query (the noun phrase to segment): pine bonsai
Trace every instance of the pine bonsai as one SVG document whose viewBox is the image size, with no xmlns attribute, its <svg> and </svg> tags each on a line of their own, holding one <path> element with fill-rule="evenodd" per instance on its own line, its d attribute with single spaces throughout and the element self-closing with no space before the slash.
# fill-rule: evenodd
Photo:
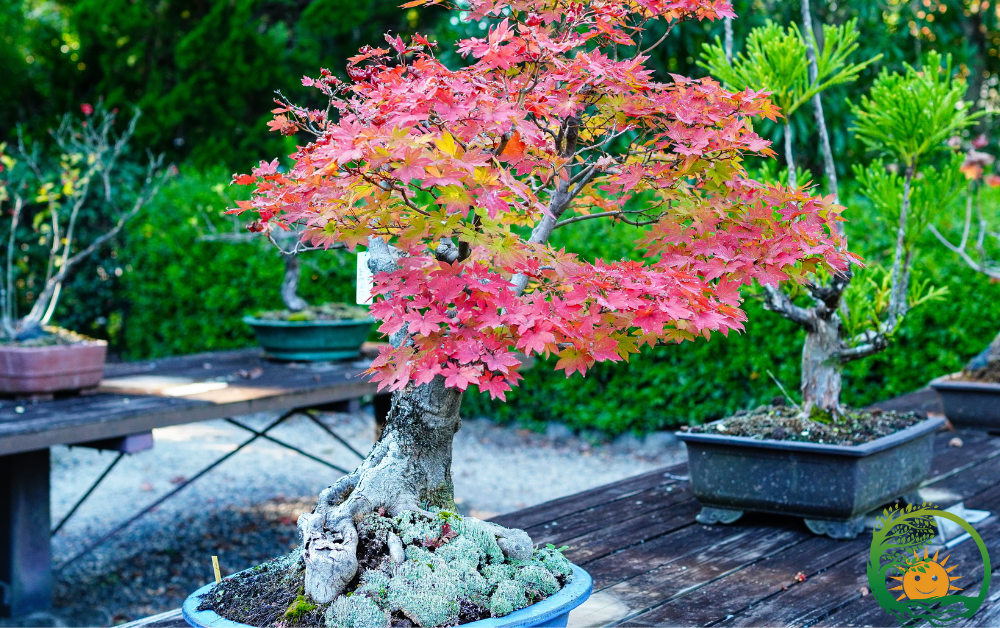
<svg viewBox="0 0 1000 628">
<path fill-rule="evenodd" d="M 908 66 L 903 74 L 881 71 L 869 95 L 851 107 L 856 119 L 852 130 L 864 145 L 880 155 L 868 168 L 852 167 L 864 193 L 896 231 L 892 268 L 888 274 L 876 268 L 831 274 L 817 273 L 803 283 L 813 305 L 804 306 L 774 285 L 765 285 L 765 307 L 800 325 L 807 332 L 802 355 L 801 416 L 838 417 L 846 410 L 841 403 L 842 373 L 845 364 L 884 351 L 910 308 L 941 297 L 944 291 L 910 279 L 915 242 L 933 210 L 955 196 L 960 176 L 954 158 L 934 166 L 934 154 L 948 151 L 946 140 L 976 119 L 962 100 L 962 88 L 953 82 L 950 63 L 942 67 L 942 56 L 929 52 L 921 70 Z M 808 187 L 809 180 L 796 170 L 789 117 L 807 102 L 812 102 L 828 189 L 834 202 L 839 202 L 835 164 L 822 107 L 821 93 L 830 86 L 854 82 L 861 71 L 880 57 L 850 64 L 847 59 L 857 46 L 858 33 L 853 19 L 840 26 L 823 25 L 823 46 L 819 45 L 812 31 L 809 0 L 801 0 L 804 29 L 786 28 L 770 23 L 749 34 L 746 53 L 727 61 L 722 45 L 706 46 L 702 65 L 731 88 L 741 89 L 757 83 L 774 92 L 786 118 L 783 132 L 787 173 L 783 180 L 790 188 Z"/>
</svg>

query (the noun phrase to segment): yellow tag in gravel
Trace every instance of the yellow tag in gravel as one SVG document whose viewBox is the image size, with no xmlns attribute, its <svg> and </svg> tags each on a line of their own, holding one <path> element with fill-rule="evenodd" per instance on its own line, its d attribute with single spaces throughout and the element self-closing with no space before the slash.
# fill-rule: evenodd
<svg viewBox="0 0 1000 628">
<path fill-rule="evenodd" d="M 217 584 L 221 583 L 221 573 L 218 558 L 217 556 L 212 556 L 212 560 L 216 582 Z"/>
</svg>

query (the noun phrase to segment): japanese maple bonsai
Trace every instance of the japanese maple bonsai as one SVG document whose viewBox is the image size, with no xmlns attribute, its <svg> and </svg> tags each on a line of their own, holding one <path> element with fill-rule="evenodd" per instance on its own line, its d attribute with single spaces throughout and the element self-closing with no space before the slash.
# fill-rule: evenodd
<svg viewBox="0 0 1000 628">
<path fill-rule="evenodd" d="M 921 72 L 909 66 L 903 74 L 882 71 L 870 92 L 854 109 L 856 137 L 881 155 L 870 166 L 853 168 L 863 192 L 895 228 L 895 247 L 891 272 L 876 268 L 829 275 L 818 273 L 804 283 L 812 305 L 804 306 L 773 284 L 764 285 L 765 307 L 802 326 L 807 333 L 802 354 L 801 403 L 765 406 L 694 429 L 681 437 L 688 442 L 694 494 L 705 507 L 698 519 L 705 523 L 734 521 L 747 509 L 803 516 L 812 530 L 839 538 L 855 536 L 863 527 L 863 515 L 886 502 L 912 493 L 930 470 L 932 430 L 942 421 L 915 414 L 902 415 L 852 410 L 841 404 L 842 369 L 846 363 L 884 351 L 910 308 L 943 296 L 944 290 L 910 279 L 915 240 L 934 209 L 949 202 L 958 191 L 961 177 L 955 157 L 948 155 L 947 139 L 973 121 L 962 99 L 962 89 L 952 82 L 950 65 L 941 69 L 942 57 L 928 54 Z M 755 78 L 794 109 L 811 99 L 831 198 L 837 199 L 836 170 L 825 124 L 820 93 L 827 85 L 852 81 L 868 62 L 848 66 L 846 58 L 857 47 L 853 21 L 839 27 L 824 27 L 824 47 L 820 49 L 811 30 L 808 1 L 802 1 L 804 32 L 770 24 L 750 34 L 747 54 L 727 62 L 720 45 L 707 48 L 706 67 L 736 88 Z M 798 180 L 790 138 L 791 125 L 786 123 L 784 133 L 788 185 L 795 188 Z M 800 476 L 797 468 L 808 460 L 809 474 Z M 936 153 L 944 153 L 936 167 L 932 159 Z"/>
<path fill-rule="evenodd" d="M 127 222 L 155 197 L 164 177 L 163 158 L 151 156 L 144 170 L 129 160 L 128 147 L 140 114 L 138 109 L 120 134 L 115 128 L 117 113 L 100 103 L 96 106 L 82 104 L 83 120 L 68 113 L 51 133 L 56 151 L 51 155 L 38 144 L 25 142 L 19 128 L 16 148 L 0 143 L 0 206 L 9 217 L 0 278 L 0 394 L 33 394 L 80 389 L 96 385 L 102 377 L 107 344 L 50 325 L 66 280 L 79 264 L 122 231 Z M 89 242 L 79 240 L 83 222 L 105 224 Z M 40 256 L 31 255 L 31 248 L 36 245 L 45 252 Z M 32 265 L 44 265 L 44 276 Z M 26 307 L 28 313 L 18 316 L 19 307 Z"/>
<path fill-rule="evenodd" d="M 848 270 L 837 232 L 838 206 L 795 189 L 755 183 L 742 167 L 746 154 L 774 154 L 748 123 L 752 116 L 776 114 L 770 99 L 755 90 L 727 91 L 712 79 L 657 81 L 643 63 L 659 42 L 642 39 L 648 22 L 658 18 L 671 27 L 683 19 L 715 19 L 732 13 L 729 4 L 718 0 L 642 3 L 617 0 L 565 4 L 546 0 L 474 1 L 461 7 L 472 20 L 489 22 L 488 34 L 458 43 L 469 65 L 451 70 L 435 57 L 436 44 L 419 35 L 410 42 L 387 35 L 388 49 L 367 47 L 349 61 L 347 84 L 324 71 L 319 79 L 302 79 L 329 98 L 329 106 L 314 111 L 280 100 L 274 124 L 282 133 L 310 132 L 316 139 L 296 152 L 287 172 L 268 161 L 235 181 L 256 186 L 252 200 L 240 202 L 237 212 L 257 212 L 266 230 L 297 224 L 312 245 L 366 246 L 376 295 L 371 311 L 390 341 L 370 368 L 372 378 L 394 395 L 383 435 L 359 467 L 322 492 L 314 511 L 299 517 L 300 547 L 265 569 L 271 590 L 282 589 L 291 612 L 330 625 L 388 626 L 392 618 L 429 626 L 500 616 L 532 604 L 569 582 L 571 572 L 556 548 L 535 549 L 527 533 L 456 515 L 450 466 L 463 392 L 471 385 L 500 399 L 519 381 L 515 352 L 559 357 L 554 368 L 583 376 L 595 362 L 625 360 L 644 346 L 685 341 L 742 328 L 741 285 L 800 278 L 820 266 L 833 274 Z M 585 259 L 548 244 L 552 231 L 597 218 L 635 226 L 644 261 Z M 237 621 L 269 622 L 261 601 L 247 602 L 252 571 L 206 593 L 199 603 Z"/>
<path fill-rule="evenodd" d="M 989 206 L 984 210 L 983 191 L 1000 187 L 1000 177 L 994 172 L 995 156 L 983 151 L 989 142 L 985 135 L 979 135 L 968 145 L 962 165 L 962 171 L 968 179 L 965 195 L 965 210 L 960 222 L 960 234 L 950 237 L 937 228 L 936 224 L 930 224 L 929 228 L 938 240 L 971 268 L 993 281 L 1000 281 L 1000 264 L 997 260 L 995 242 L 999 237 L 996 230 L 996 202 L 987 202 Z M 941 397 L 947 418 L 955 424 L 1000 429 L 1000 332 L 991 343 L 971 360 L 960 372 L 937 378 L 930 383 Z M 955 137 L 956 144 L 962 141 Z"/>
</svg>

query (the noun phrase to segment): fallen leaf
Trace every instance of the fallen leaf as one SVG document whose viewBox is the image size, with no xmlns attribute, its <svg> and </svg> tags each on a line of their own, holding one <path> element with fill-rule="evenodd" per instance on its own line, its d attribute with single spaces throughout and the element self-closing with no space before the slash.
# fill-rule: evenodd
<svg viewBox="0 0 1000 628">
<path fill-rule="evenodd" d="M 862 597 L 867 596 L 870 592 L 870 590 L 866 587 L 861 587 L 860 590 Z"/>
<path fill-rule="evenodd" d="M 807 579 L 804 573 L 800 572 L 798 572 L 794 577 L 795 580 L 799 582 L 803 582 Z"/>
<path fill-rule="evenodd" d="M 963 443 L 962 439 L 958 437 L 953 437 L 955 438 L 950 439 L 948 443 L 948 447 L 962 447 L 964 443 Z"/>
<path fill-rule="evenodd" d="M 141 485 L 141 490 L 148 492 L 153 491 L 154 489 L 153 485 L 149 482 L 143 482 Z"/>
<path fill-rule="evenodd" d="M 172 478 L 168 481 L 172 484 L 177 485 L 184 483 L 188 479 L 184 476 L 176 476 Z"/>
</svg>

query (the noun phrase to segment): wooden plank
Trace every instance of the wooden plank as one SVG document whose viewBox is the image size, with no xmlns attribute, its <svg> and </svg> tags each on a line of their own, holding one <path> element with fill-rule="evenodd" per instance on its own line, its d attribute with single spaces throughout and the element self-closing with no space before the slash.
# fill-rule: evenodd
<svg viewBox="0 0 1000 628">
<path fill-rule="evenodd" d="M 939 394 L 931 388 L 927 387 L 889 400 L 873 404 L 868 408 L 877 408 L 889 411 L 909 412 L 914 411 L 921 411 L 929 413 L 944 414 L 943 406 Z"/>
<path fill-rule="evenodd" d="M 134 374 L 181 376 L 197 381 L 226 376 L 260 367 L 262 375 L 256 379 L 240 378 L 226 389 L 184 397 L 134 394 L 95 394 L 66 397 L 39 403 L 0 401 L 0 455 L 47 448 L 57 444 L 69 444 L 117 437 L 168 426 L 259 412 L 280 412 L 295 408 L 307 408 L 361 397 L 376 392 L 376 386 L 362 377 L 363 365 L 355 363 L 301 367 L 262 361 L 256 349 L 251 352 L 243 351 L 203 354 L 124 366 L 110 365 L 109 372 L 116 377 Z"/>
<path fill-rule="evenodd" d="M 979 463 L 984 459 L 989 458 L 1000 452 L 1000 437 L 993 436 L 982 430 L 960 430 L 953 432 L 939 432 L 936 437 L 935 444 L 935 454 L 932 464 L 932 470 L 926 484 L 936 483 L 949 476 L 958 473 Z M 962 439 L 963 447 L 949 447 L 947 442 L 956 437 Z"/>
<path fill-rule="evenodd" d="M 659 469 L 544 503 L 518 511 L 497 516 L 489 520 L 504 526 L 525 529 L 529 529 L 537 525 L 548 523 L 562 517 L 613 501 L 626 498 L 653 487 L 673 481 L 663 475 L 683 476 L 687 475 L 687 464 L 683 463 L 678 465 Z"/>
<path fill-rule="evenodd" d="M 641 516 L 690 498 L 686 491 L 673 480 L 667 483 L 606 503 L 561 517 L 557 520 L 532 526 L 526 530 L 536 543 L 563 543 L 592 532 L 599 531 L 619 522 Z"/>
<path fill-rule="evenodd" d="M 118 628 L 189 628 L 189 624 L 184 620 L 181 609 L 177 609 L 124 624 L 119 625 Z"/>
<path fill-rule="evenodd" d="M 867 550 L 855 560 L 853 566 L 863 580 L 856 590 L 842 592 L 842 598 L 839 603 L 830 607 L 829 612 L 821 621 L 816 623 L 817 628 L 847 625 L 863 625 L 877 618 L 881 618 L 884 623 L 874 623 L 875 626 L 895 626 L 899 623 L 883 611 L 881 614 L 871 609 L 878 606 L 871 594 L 862 596 L 860 587 L 868 587 L 864 569 L 868 561 Z M 964 589 L 972 591 L 981 583 L 980 575 L 974 572 L 981 564 L 980 553 L 976 544 L 967 541 L 949 550 L 943 550 L 941 556 L 951 556 L 949 564 L 972 566 L 969 570 L 962 573 L 962 577 L 958 582 Z M 976 525 L 977 532 L 981 535 L 990 554 L 995 556 L 1000 547 L 1000 528 L 997 517 L 988 520 Z M 970 620 L 969 625 L 976 626 L 984 625 L 979 614 Z M 1000 493 L 995 493 L 991 502 L 994 508 L 1000 505 Z M 801 618 L 789 619 L 789 626 Z"/>
<path fill-rule="evenodd" d="M 875 604 L 871 596 L 862 596 L 862 588 L 867 586 L 866 566 L 868 558 L 866 547 L 858 554 L 839 563 L 803 583 L 790 587 L 785 591 L 765 598 L 746 610 L 722 622 L 725 626 L 776 625 L 798 626 L 820 624 L 829 616 L 829 625 L 850 625 L 870 617 L 870 609 L 863 604 Z M 948 478 L 950 486 L 957 489 L 969 508 L 1000 509 L 1000 486 L 984 484 L 974 481 L 979 474 L 979 467 L 992 465 L 995 460 L 989 460 L 979 465 L 973 465 Z M 990 520 L 976 527 L 988 544 L 1000 545 L 1000 527 Z M 954 548 L 955 560 L 972 551 L 978 556 L 978 550 L 974 544 L 964 543 Z"/>
<path fill-rule="evenodd" d="M 560 542 L 559 544 L 569 544 L 567 554 L 573 562 L 582 565 L 634 546 L 644 544 L 662 536 L 695 524 L 695 518 L 701 507 L 692 498 L 678 504 L 617 523 L 605 529 L 596 531 L 575 539 Z"/>
<path fill-rule="evenodd" d="M 719 542 L 688 553 L 654 569 L 602 589 L 602 593 L 613 597 L 630 608 L 632 612 L 623 620 L 623 625 L 664 625 L 661 621 L 651 624 L 643 618 L 649 611 L 671 600 L 690 593 L 766 557 L 783 551 L 810 538 L 807 530 L 785 527 L 743 526 Z M 665 623 L 672 626 L 676 619 L 672 618 Z"/>
<path fill-rule="evenodd" d="M 742 612 L 757 601 L 779 593 L 797 584 L 796 575 L 800 573 L 809 577 L 860 552 L 867 551 L 870 540 L 863 536 L 850 541 L 838 541 L 824 537 L 813 537 L 772 556 L 763 559 L 724 578 L 715 581 L 688 594 L 672 600 L 635 618 L 646 625 L 702 626 L 721 621 Z"/>
</svg>

